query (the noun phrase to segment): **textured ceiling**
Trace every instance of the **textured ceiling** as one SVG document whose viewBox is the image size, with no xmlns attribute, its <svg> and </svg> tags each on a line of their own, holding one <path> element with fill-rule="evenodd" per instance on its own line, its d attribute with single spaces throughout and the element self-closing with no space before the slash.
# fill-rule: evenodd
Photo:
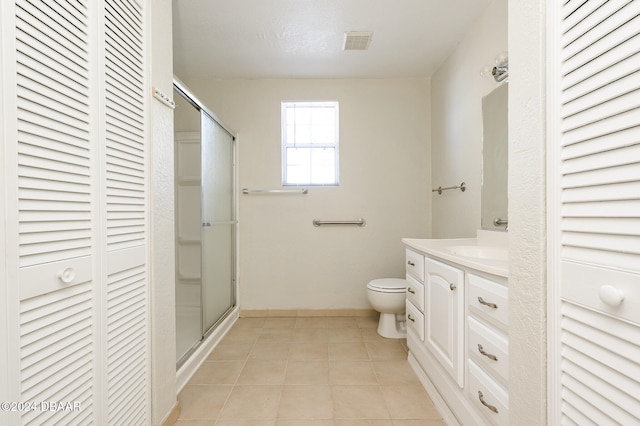
<svg viewBox="0 0 640 426">
<path fill-rule="evenodd" d="M 359 78 L 428 77 L 456 46 L 469 26 L 492 0 L 173 0 L 174 71 L 180 79 L 199 78 Z M 344 31 L 373 31 L 373 38 L 369 49 L 365 51 L 342 51 Z"/>
</svg>

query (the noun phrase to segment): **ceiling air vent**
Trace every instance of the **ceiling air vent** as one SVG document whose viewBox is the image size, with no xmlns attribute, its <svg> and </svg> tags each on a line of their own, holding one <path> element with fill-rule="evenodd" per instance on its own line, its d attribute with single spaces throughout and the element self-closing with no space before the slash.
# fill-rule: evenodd
<svg viewBox="0 0 640 426">
<path fill-rule="evenodd" d="M 344 39 L 343 50 L 367 50 L 371 42 L 373 32 L 363 31 L 346 31 Z"/>
</svg>

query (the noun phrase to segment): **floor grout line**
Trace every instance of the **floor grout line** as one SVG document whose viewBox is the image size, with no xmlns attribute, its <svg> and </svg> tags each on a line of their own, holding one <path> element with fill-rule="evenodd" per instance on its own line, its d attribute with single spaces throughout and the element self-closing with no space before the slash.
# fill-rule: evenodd
<svg viewBox="0 0 640 426">
<path fill-rule="evenodd" d="M 391 408 L 389 404 L 392 400 L 388 400 L 385 396 L 385 387 L 398 386 L 391 383 L 383 384 L 381 373 L 385 370 L 378 371 L 374 364 L 378 362 L 404 360 L 407 358 L 397 358 L 393 344 L 396 344 L 406 354 L 407 350 L 401 341 L 379 340 L 372 338 L 365 340 L 364 330 L 371 327 L 362 327 L 357 323 L 355 328 L 350 326 L 342 327 L 339 326 L 339 321 L 334 321 L 331 328 L 328 320 L 320 321 L 316 321 L 309 319 L 293 322 L 290 327 L 275 327 L 275 322 L 268 323 L 268 318 L 263 318 L 261 322 L 253 321 L 260 326 L 256 327 L 252 327 L 250 321 L 243 326 L 240 319 L 234 326 L 231 331 L 236 331 L 236 335 L 231 333 L 231 340 L 227 339 L 227 344 L 233 346 L 233 341 L 241 346 L 243 341 L 248 340 L 253 340 L 242 359 L 214 359 L 211 354 L 207 359 L 207 362 L 241 361 L 240 367 L 233 381 L 233 384 L 197 384 L 205 386 L 228 386 L 230 389 L 213 420 L 208 420 L 209 424 L 223 424 L 232 423 L 240 425 L 259 424 L 263 421 L 270 425 L 277 425 L 281 422 L 288 424 L 294 424 L 291 422 L 307 420 L 311 422 L 321 420 L 326 420 L 328 426 L 337 422 L 340 424 L 345 423 L 363 421 L 367 421 L 368 416 L 353 418 L 343 412 L 336 411 L 336 398 L 340 395 L 345 395 L 344 391 L 341 393 L 337 390 L 351 387 L 355 389 L 376 388 L 375 394 L 380 395 L 376 398 L 381 398 L 378 402 L 384 406 L 384 410 L 388 416 L 383 424 L 393 425 L 394 421 L 401 422 L 412 419 L 409 417 L 402 419 L 394 419 Z M 281 412 L 283 401 L 284 389 L 290 389 L 297 386 L 301 388 L 313 386 L 327 388 L 331 403 L 331 410 L 332 414 L 331 418 L 316 419 L 312 416 L 304 418 L 292 418 L 285 412 L 284 417 L 281 417 Z M 229 404 L 234 392 L 239 390 L 240 387 L 253 388 L 258 388 L 263 386 L 268 386 L 278 390 L 277 401 L 269 401 L 272 404 L 274 415 L 258 419 L 249 419 L 242 415 L 237 418 L 222 418 L 223 413 L 229 408 Z M 283 361 L 283 368 L 281 381 L 277 384 L 259 383 L 250 383 L 250 378 L 248 383 L 245 384 L 239 383 L 248 366 L 251 361 L 261 361 L 268 365 L 270 360 L 276 364 Z M 312 340 L 295 341 L 296 330 L 327 330 L 326 339 L 321 342 L 325 344 L 327 349 L 326 358 L 322 357 L 317 359 L 313 358 L 305 358 L 304 352 L 302 355 L 293 353 L 291 345 L 294 343 L 304 344 L 305 343 L 319 343 Z M 291 371 L 292 361 L 299 362 L 310 361 L 319 361 L 325 363 L 327 367 L 327 372 L 326 383 L 317 384 L 313 383 L 313 379 L 309 379 L 310 383 L 287 383 L 287 376 Z M 367 366 L 374 383 L 365 383 L 369 379 L 363 378 L 358 378 L 357 374 L 353 376 L 354 383 L 348 383 L 332 382 L 332 366 L 337 368 L 338 364 L 345 362 L 362 363 Z M 339 358 L 333 358 L 329 351 L 330 345 L 337 343 L 358 343 L 362 345 L 366 354 L 367 359 L 347 358 L 343 359 Z M 276 343 L 272 346 L 277 347 L 278 339 L 283 338 L 281 343 L 285 343 L 289 346 L 281 355 L 270 358 L 268 352 L 261 354 L 267 358 L 261 358 L 261 355 L 257 350 L 262 337 L 262 342 L 267 342 L 265 344 Z M 363 340 L 346 338 L 345 341 L 339 340 L 331 342 L 330 330 L 341 330 L 335 333 L 344 332 L 346 336 L 349 334 L 342 330 L 357 328 L 359 331 L 359 337 Z M 293 331 L 288 336 L 278 337 L 278 332 L 273 329 L 289 330 Z M 292 356 L 303 356 L 300 359 L 296 358 L 292 360 Z M 301 325 L 314 325 L 314 327 L 301 327 Z M 369 412 L 367 408 L 361 408 L 365 412 Z M 421 419 L 427 419 L 424 417 L 417 417 L 416 420 Z M 376 343 L 384 343 L 387 345 L 376 345 Z M 346 349 L 350 346 L 346 344 L 343 348 Z M 182 416 L 179 420 L 186 420 Z M 197 385 L 189 383 L 188 385 L 195 386 Z M 193 423 L 197 422 L 197 418 L 195 418 Z M 247 414 L 246 417 L 251 417 L 251 415 Z M 228 355 L 233 358 L 235 355 Z M 345 321 L 346 325 L 350 321 Z M 287 322 L 282 322 L 282 324 L 287 324 Z M 322 328 L 317 326 L 322 324 Z M 291 399 L 291 394 L 287 397 Z M 362 407 L 367 407 L 365 403 Z M 301 348 L 305 345 L 299 345 Z M 267 378 L 262 380 L 270 380 Z M 360 379 L 363 383 L 359 383 Z M 233 402 L 237 404 L 237 400 Z M 362 373 L 366 375 L 369 373 Z M 389 391 L 387 388 L 387 395 Z"/>
</svg>

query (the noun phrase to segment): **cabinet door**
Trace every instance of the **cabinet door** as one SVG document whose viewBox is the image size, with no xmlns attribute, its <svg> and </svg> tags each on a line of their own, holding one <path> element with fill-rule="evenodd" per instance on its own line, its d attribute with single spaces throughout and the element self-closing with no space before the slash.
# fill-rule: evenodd
<svg viewBox="0 0 640 426">
<path fill-rule="evenodd" d="M 446 371 L 450 374 L 461 388 L 464 384 L 463 347 L 464 295 L 464 271 L 426 257 L 425 262 L 425 343 L 431 352 L 443 366 Z"/>
</svg>

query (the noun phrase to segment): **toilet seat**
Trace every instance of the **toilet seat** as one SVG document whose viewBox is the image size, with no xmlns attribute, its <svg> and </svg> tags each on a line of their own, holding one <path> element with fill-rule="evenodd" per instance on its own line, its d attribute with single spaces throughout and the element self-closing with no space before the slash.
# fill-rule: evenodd
<svg viewBox="0 0 640 426">
<path fill-rule="evenodd" d="M 374 291 L 386 293 L 404 293 L 406 290 L 407 283 L 405 279 L 391 278 L 384 278 L 380 279 L 376 279 L 371 281 L 367 284 L 367 289 Z"/>
</svg>

